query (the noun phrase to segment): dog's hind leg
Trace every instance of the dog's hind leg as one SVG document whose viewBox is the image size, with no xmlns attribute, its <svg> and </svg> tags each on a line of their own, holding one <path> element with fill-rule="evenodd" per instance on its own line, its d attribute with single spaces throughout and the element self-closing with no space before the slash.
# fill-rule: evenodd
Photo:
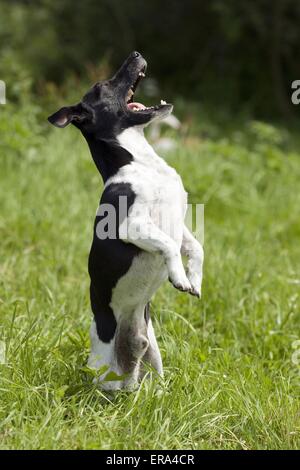
<svg viewBox="0 0 300 470">
<path fill-rule="evenodd" d="M 149 343 L 146 324 L 143 317 L 134 315 L 130 318 L 126 317 L 119 319 L 116 333 L 115 344 L 115 349 L 116 361 L 121 374 L 125 376 L 123 384 L 125 388 L 134 388 L 138 383 L 141 361 L 145 354 L 149 346 Z"/>
<path fill-rule="evenodd" d="M 100 369 L 103 365 L 110 367 L 112 364 L 113 359 L 114 341 L 113 337 L 111 341 L 107 342 L 102 341 L 99 337 L 95 320 L 93 319 L 90 330 L 91 349 L 88 361 L 88 367 L 95 369 Z"/>
<path fill-rule="evenodd" d="M 104 367 L 105 371 L 93 382 L 100 382 L 102 388 L 106 390 L 115 390 L 121 388 L 121 383 L 118 381 L 105 382 L 103 380 L 108 372 L 111 371 L 120 374 L 115 359 L 115 336 L 117 325 L 114 313 L 108 305 L 100 301 L 96 291 L 91 284 L 90 293 L 91 305 L 94 316 L 91 326 L 90 333 L 91 349 L 88 361 L 88 365 L 91 369 L 100 370 Z"/>
</svg>

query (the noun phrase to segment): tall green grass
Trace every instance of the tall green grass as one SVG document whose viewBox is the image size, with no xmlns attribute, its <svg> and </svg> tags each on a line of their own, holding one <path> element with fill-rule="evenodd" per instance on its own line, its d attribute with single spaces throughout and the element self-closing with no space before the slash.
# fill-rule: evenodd
<svg viewBox="0 0 300 470">
<path fill-rule="evenodd" d="M 92 385 L 92 379 L 85 369 L 89 346 L 88 330 L 91 318 L 88 293 L 87 259 L 92 233 L 92 225 L 102 185 L 84 142 L 75 129 L 54 130 L 42 136 L 32 145 L 30 135 L 15 135 L 17 151 L 9 149 L 9 141 L 1 148 L 0 191 L 0 259 L 0 340 L 5 343 L 6 355 L 0 366 L 0 449 L 162 449 L 258 449 L 298 448 L 300 443 L 300 413 L 299 400 L 300 366 L 292 362 L 293 342 L 299 338 L 300 231 L 299 212 L 300 146 L 292 145 L 292 136 L 289 132 L 264 123 L 243 121 L 238 125 L 221 125 L 202 117 L 190 123 L 176 139 L 178 148 L 165 157 L 181 174 L 191 202 L 205 203 L 205 265 L 202 297 L 200 301 L 177 291 L 165 283 L 152 301 L 152 313 L 165 368 L 165 380 L 145 381 L 136 393 L 119 392 L 114 396 L 104 394 Z"/>
</svg>

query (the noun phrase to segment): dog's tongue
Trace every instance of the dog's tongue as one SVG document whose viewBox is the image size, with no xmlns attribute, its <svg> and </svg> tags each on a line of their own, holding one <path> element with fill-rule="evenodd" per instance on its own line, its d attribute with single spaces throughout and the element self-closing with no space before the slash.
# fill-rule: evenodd
<svg viewBox="0 0 300 470">
<path fill-rule="evenodd" d="M 147 108 L 141 103 L 137 102 L 136 102 L 132 102 L 127 104 L 128 108 L 132 110 L 142 110 Z"/>
</svg>

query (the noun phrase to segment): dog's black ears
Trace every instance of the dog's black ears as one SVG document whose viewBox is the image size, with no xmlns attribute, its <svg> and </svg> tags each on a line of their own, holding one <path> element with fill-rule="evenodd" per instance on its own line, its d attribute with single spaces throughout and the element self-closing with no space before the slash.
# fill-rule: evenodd
<svg viewBox="0 0 300 470">
<path fill-rule="evenodd" d="M 80 102 L 78 105 L 63 107 L 58 111 L 48 117 L 48 121 L 55 126 L 61 128 L 65 127 L 72 122 L 82 122 L 87 119 L 92 118 L 91 112 L 83 107 Z"/>
</svg>

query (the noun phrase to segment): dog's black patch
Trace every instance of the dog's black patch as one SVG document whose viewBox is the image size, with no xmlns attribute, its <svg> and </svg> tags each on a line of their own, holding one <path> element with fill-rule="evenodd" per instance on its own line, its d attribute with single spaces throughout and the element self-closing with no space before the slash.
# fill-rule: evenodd
<svg viewBox="0 0 300 470">
<path fill-rule="evenodd" d="M 126 183 L 110 184 L 104 191 L 99 204 L 109 204 L 115 208 L 116 214 L 117 230 L 115 239 L 108 238 L 100 239 L 96 234 L 97 225 L 105 216 L 96 216 L 94 227 L 94 235 L 89 257 L 89 272 L 91 280 L 91 305 L 94 315 L 99 338 L 104 342 L 109 342 L 114 336 L 116 328 L 116 320 L 110 305 L 112 290 L 118 281 L 129 269 L 135 256 L 140 253 L 140 249 L 132 244 L 126 243 L 119 239 L 118 228 L 124 217 L 128 216 L 128 212 L 135 199 L 135 194 L 132 189 L 130 184 Z M 127 211 L 119 217 L 119 196 L 127 197 Z"/>
<path fill-rule="evenodd" d="M 90 288 L 90 297 L 91 307 L 94 314 L 96 325 L 98 337 L 104 342 L 109 342 L 114 336 L 117 324 L 115 317 L 111 308 L 108 304 L 107 301 L 110 297 L 103 298 L 98 296 L 98 292 L 95 288 L 95 283 L 91 283 Z"/>
<path fill-rule="evenodd" d="M 87 141 L 94 161 L 102 177 L 104 182 L 109 178 L 118 172 L 119 169 L 125 165 L 130 164 L 133 160 L 132 154 L 125 149 L 120 146 L 117 141 L 112 140 L 108 140 L 96 139 L 92 136 L 86 135 L 85 137 Z"/>
</svg>

